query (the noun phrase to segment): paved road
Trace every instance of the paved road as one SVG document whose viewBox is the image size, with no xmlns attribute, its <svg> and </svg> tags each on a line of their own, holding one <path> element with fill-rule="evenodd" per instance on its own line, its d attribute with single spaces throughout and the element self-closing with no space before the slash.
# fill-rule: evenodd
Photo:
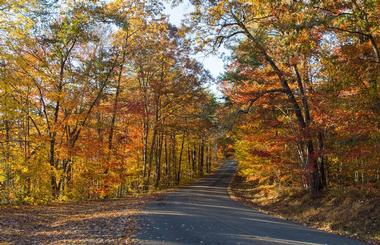
<svg viewBox="0 0 380 245">
<path fill-rule="evenodd" d="M 329 244 L 345 245 L 352 244 L 365 244 L 358 241 L 312 229 L 287 221 L 264 214 L 243 205 L 230 199 L 227 193 L 227 187 L 235 170 L 236 165 L 235 161 L 228 161 L 212 176 L 208 177 L 193 185 L 179 189 L 149 204 L 142 216 L 142 230 L 137 234 L 138 244 L 166 244 L 170 245 L 195 244 L 221 244 L 225 245 L 234 244 L 292 244 L 296 245 Z"/>
</svg>

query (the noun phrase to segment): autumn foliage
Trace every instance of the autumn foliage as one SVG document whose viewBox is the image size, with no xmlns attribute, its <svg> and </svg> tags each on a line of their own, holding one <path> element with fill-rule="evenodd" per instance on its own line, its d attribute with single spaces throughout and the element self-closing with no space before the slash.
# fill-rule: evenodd
<svg viewBox="0 0 380 245">
<path fill-rule="evenodd" d="M 249 179 L 257 179 L 261 182 L 276 187 L 308 189 L 314 197 L 331 188 L 357 187 L 366 190 L 378 190 L 380 181 L 379 177 L 380 97 L 379 91 L 380 65 L 380 54 L 379 49 L 380 35 L 379 22 L 380 6 L 378 1 L 240 1 L 192 1 L 198 8 L 193 16 L 198 35 L 208 42 L 204 45 L 216 47 L 224 45 L 232 50 L 232 55 L 227 72 L 222 79 L 222 88 L 227 100 L 226 104 L 239 120 L 230 120 L 226 119 L 226 123 L 235 123 L 236 127 L 228 134 L 235 143 L 236 156 L 240 163 L 241 173 Z"/>
<path fill-rule="evenodd" d="M 181 29 L 170 25 L 159 1 L 116 0 L 112 1 L 39 1 L 8 0 L 0 3 L 0 201 L 5 203 L 21 201 L 34 203 L 56 200 L 109 198 L 176 185 L 208 173 L 216 159 L 218 142 L 230 156 L 233 151 L 240 164 L 240 171 L 244 176 L 273 186 L 306 189 L 315 197 L 331 188 L 357 187 L 366 190 L 378 190 L 380 181 L 380 96 L 379 92 L 380 72 L 380 4 L 376 0 L 360 1 L 261 1 L 257 0 L 215 1 L 190 0 L 195 9 Z M 222 44 L 232 52 L 226 72 L 220 79 L 224 100 L 216 100 L 206 87 L 211 77 L 193 55 L 198 50 L 216 51 Z"/>
<path fill-rule="evenodd" d="M 211 164 L 216 161 L 214 136 L 212 129 L 215 125 L 213 114 L 217 106 L 205 83 L 211 78 L 199 63 L 190 57 L 191 48 L 179 29 L 169 24 L 160 3 L 152 1 L 21 1 L 1 2 L 0 29 L 1 34 L 0 57 L 0 203 L 19 202 L 41 203 L 53 200 L 111 198 L 180 184 L 211 171 Z"/>
</svg>

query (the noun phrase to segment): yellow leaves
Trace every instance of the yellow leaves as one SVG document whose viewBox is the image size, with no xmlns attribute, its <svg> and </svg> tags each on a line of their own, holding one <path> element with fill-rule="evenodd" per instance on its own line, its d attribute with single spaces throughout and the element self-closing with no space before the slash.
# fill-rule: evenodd
<svg viewBox="0 0 380 245">
<path fill-rule="evenodd" d="M 215 24 L 215 21 L 219 18 L 224 15 L 225 11 L 228 11 L 229 6 L 227 1 L 219 1 L 216 5 L 208 9 L 208 14 L 214 17 L 215 15 L 213 23 L 212 21 L 211 24 Z"/>
<path fill-rule="evenodd" d="M 0 184 L 2 184 L 6 179 L 6 177 L 3 169 L 1 167 L 0 170 Z"/>
<path fill-rule="evenodd" d="M 305 29 L 303 29 L 298 36 L 298 41 L 302 43 L 304 42 L 307 43 L 310 39 L 310 35 L 309 30 Z"/>
<path fill-rule="evenodd" d="M 27 14 L 31 7 L 36 2 L 33 0 L 32 1 L 14 0 L 2 1 L 0 3 L 1 12 L 0 10 L 0 30 L 4 31 L 6 32 L 1 34 L 4 35 L 4 34 L 10 38 L 15 40 L 22 39 L 28 36 L 31 30 L 34 26 L 34 22 Z"/>
<path fill-rule="evenodd" d="M 11 119 L 11 163 L 15 197 L 33 203 L 51 198 L 52 187 L 61 183 L 66 188 L 60 200 L 66 201 L 68 197 L 89 197 L 90 193 L 108 194 L 128 181 L 141 181 L 142 151 L 151 144 L 153 126 L 149 126 L 149 144 L 142 141 L 144 134 L 142 122 L 147 116 L 150 123 L 159 120 L 154 127 L 168 138 L 171 131 L 175 130 L 193 133 L 194 139 L 200 131 L 205 132 L 213 119 L 209 108 L 210 96 L 204 87 L 204 81 L 199 78 L 206 75 L 201 66 L 191 58 L 189 41 L 184 40 L 185 31 L 169 30 L 168 21 L 155 19 L 151 11 L 146 11 L 143 1 L 116 1 L 69 1 L 63 6 L 45 10 L 49 14 L 48 23 L 35 23 L 23 15 L 15 15 L 5 25 L 7 33 L 5 48 L 1 50 L 1 61 L 6 59 L 6 65 L 1 67 L 1 88 L 2 94 L 11 94 L 9 101 L 14 104 L 8 108 L 1 106 L 0 119 Z M 90 7 L 96 6 L 96 12 L 87 11 L 86 4 Z M 112 186 L 108 189 L 103 186 L 108 180 Z M 5 174 L 1 171 L 0 182 L 5 180 Z M 33 13 L 42 12 L 38 5 Z M 153 112 L 157 112 L 159 118 L 155 119 Z M 177 142 L 183 137 L 176 135 Z M 110 137 L 112 127 L 114 136 Z M 34 18 L 39 21 L 44 18 Z"/>
<path fill-rule="evenodd" d="M 61 92 L 55 91 L 49 91 L 45 93 L 46 97 L 50 100 L 55 102 L 57 101 L 61 101 L 65 98 L 65 94 Z"/>
<path fill-rule="evenodd" d="M 30 172 L 28 167 L 26 166 L 22 166 L 20 170 L 22 174 L 25 174 Z"/>
<path fill-rule="evenodd" d="M 123 10 L 123 12 L 130 13 L 139 10 L 137 4 L 134 4 L 134 1 L 124 0 L 110 0 L 112 1 L 108 1 L 106 5 L 104 6 L 104 10 L 108 12 L 109 13 L 115 13 L 121 11 L 119 10 Z"/>
</svg>

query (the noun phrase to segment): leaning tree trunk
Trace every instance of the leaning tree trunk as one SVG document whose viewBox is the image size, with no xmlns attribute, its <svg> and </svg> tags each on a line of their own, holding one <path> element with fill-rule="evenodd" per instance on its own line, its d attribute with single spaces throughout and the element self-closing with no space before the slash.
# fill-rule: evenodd
<svg viewBox="0 0 380 245">
<path fill-rule="evenodd" d="M 247 27 L 238 16 L 233 13 L 232 12 L 232 16 L 242 31 L 252 43 L 255 49 L 260 52 L 265 61 L 269 64 L 274 72 L 277 76 L 279 80 L 280 85 L 282 89 L 285 93 L 291 105 L 296 117 L 299 128 L 302 133 L 303 138 L 306 142 L 306 146 L 308 150 L 308 157 L 305 172 L 309 183 L 309 187 L 312 194 L 314 196 L 318 195 L 320 191 L 318 187 L 319 177 L 318 169 L 312 140 L 308 125 L 306 121 L 307 117 L 305 119 L 299 104 L 294 94 L 289 85 L 285 73 L 277 65 L 273 58 L 269 55 L 268 50 L 261 42 L 261 41 L 254 36 Z"/>
</svg>

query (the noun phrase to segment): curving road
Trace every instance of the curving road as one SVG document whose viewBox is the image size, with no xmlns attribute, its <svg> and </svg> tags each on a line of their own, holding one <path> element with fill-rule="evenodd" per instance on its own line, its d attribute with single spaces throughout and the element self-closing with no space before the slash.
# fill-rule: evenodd
<svg viewBox="0 0 380 245">
<path fill-rule="evenodd" d="M 226 161 L 224 165 L 213 175 L 202 180 L 191 186 L 180 188 L 149 204 L 143 213 L 141 219 L 142 229 L 137 235 L 137 244 L 166 244 L 170 245 L 195 244 L 221 244 L 225 245 L 234 244 L 292 244 L 297 245 L 330 244 L 344 245 L 355 244 L 366 244 L 359 241 L 316 230 L 264 214 L 243 205 L 230 199 L 227 193 L 227 189 L 237 164 L 233 161 Z"/>
</svg>

